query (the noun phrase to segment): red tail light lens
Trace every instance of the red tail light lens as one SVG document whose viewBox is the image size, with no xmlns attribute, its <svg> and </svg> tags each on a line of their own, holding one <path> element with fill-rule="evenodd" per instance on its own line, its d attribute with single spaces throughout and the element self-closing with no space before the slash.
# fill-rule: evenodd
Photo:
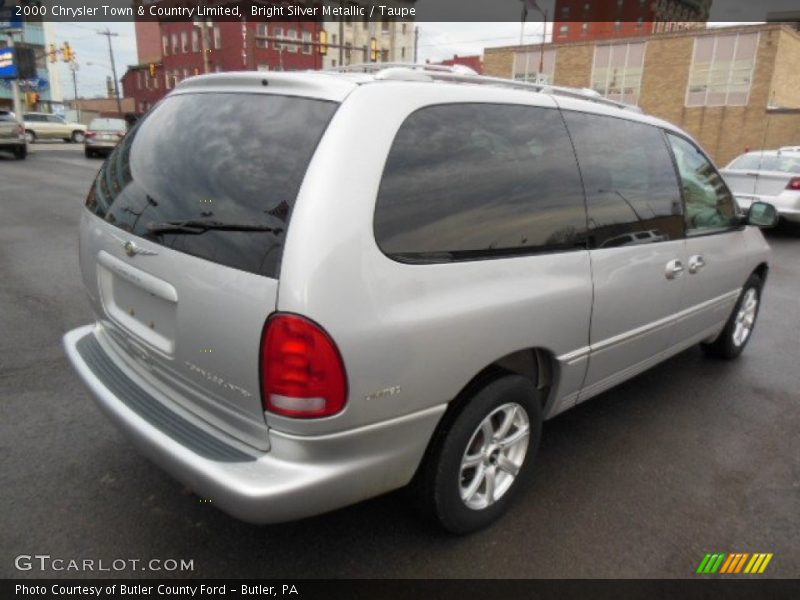
<svg viewBox="0 0 800 600">
<path fill-rule="evenodd" d="M 796 190 L 800 191 L 800 177 L 793 177 L 789 182 L 787 186 L 787 189 L 792 190 Z"/>
<path fill-rule="evenodd" d="M 20 138 L 24 138 L 25 134 L 25 130 L 24 125 L 20 124 L 18 127 L 17 131 L 19 139 Z"/>
<path fill-rule="evenodd" d="M 92 138 L 96 136 L 97 134 L 96 132 L 92 131 L 88 131 L 85 133 L 85 137 L 88 138 Z"/>
<path fill-rule="evenodd" d="M 277 314 L 268 319 L 262 335 L 261 358 L 262 401 L 265 410 L 285 416 L 299 418 L 317 418 L 330 416 L 339 412 L 345 407 L 347 395 L 347 380 L 342 358 L 333 340 L 320 326 L 300 316 L 284 314 Z"/>
</svg>

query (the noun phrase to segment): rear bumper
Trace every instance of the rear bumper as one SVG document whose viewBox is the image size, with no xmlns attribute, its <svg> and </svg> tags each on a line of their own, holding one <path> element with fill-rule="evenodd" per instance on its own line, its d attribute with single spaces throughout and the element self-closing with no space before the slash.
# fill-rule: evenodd
<svg viewBox="0 0 800 600">
<path fill-rule="evenodd" d="M 105 151 L 110 152 L 116 147 L 117 143 L 113 142 L 94 141 L 90 142 L 87 139 L 84 143 L 86 149 L 98 151 Z"/>
<path fill-rule="evenodd" d="M 111 362 L 105 369 L 98 363 L 95 327 L 90 325 L 71 331 L 64 336 L 63 343 L 70 361 L 100 407 L 143 453 L 177 479 L 224 511 L 242 520 L 255 523 L 273 523 L 292 520 L 325 512 L 360 501 L 403 486 L 410 481 L 423 455 L 434 429 L 447 405 L 439 405 L 414 414 L 350 431 L 316 437 L 291 435 L 270 430 L 271 451 L 266 453 L 233 445 L 226 435 L 209 428 L 199 429 L 140 388 L 134 400 L 119 397 L 120 389 L 110 378 L 114 368 L 123 369 L 104 353 L 99 359 Z"/>
</svg>

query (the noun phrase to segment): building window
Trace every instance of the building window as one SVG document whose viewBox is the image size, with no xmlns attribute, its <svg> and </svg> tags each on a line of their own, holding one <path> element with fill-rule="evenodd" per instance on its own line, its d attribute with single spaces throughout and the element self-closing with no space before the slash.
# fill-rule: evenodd
<svg viewBox="0 0 800 600">
<path fill-rule="evenodd" d="M 759 38 L 758 33 L 744 33 L 731 35 L 705 36 L 695 38 L 695 45 L 686 98 L 686 106 L 705 106 L 746 105 L 749 99 Z"/>
<path fill-rule="evenodd" d="M 634 104 L 638 104 L 641 87 L 642 76 L 646 45 L 645 43 L 595 46 L 595 50 L 592 80 L 592 89 L 613 100 Z"/>
<path fill-rule="evenodd" d="M 184 68 L 183 71 L 183 79 L 187 79 L 190 75 L 189 74 L 189 70 L 188 68 Z"/>
<path fill-rule="evenodd" d="M 137 89 L 142 89 L 142 71 L 137 71 Z"/>
<path fill-rule="evenodd" d="M 298 31 L 292 28 L 287 31 L 287 38 L 290 40 L 297 40 L 298 36 Z M 287 44 L 286 48 L 288 52 L 294 53 L 298 53 L 298 44 Z"/>
<path fill-rule="evenodd" d="M 620 31 L 622 26 L 622 25 L 621 21 L 615 21 L 614 26 L 614 30 L 616 31 Z"/>
<path fill-rule="evenodd" d="M 260 64 L 257 66 L 257 70 L 260 71 L 268 71 L 270 70 L 270 66 L 267 64 Z"/>
<path fill-rule="evenodd" d="M 184 31 L 180 33 L 181 43 L 181 49 L 182 53 L 188 53 L 189 49 L 188 32 Z"/>
<path fill-rule="evenodd" d="M 162 35 L 162 51 L 164 56 L 168 56 L 169 54 L 169 39 L 167 35 Z"/>
<path fill-rule="evenodd" d="M 514 61 L 514 68 L 513 77 L 516 81 L 538 83 L 553 83 L 556 57 L 556 49 L 551 48 L 544 51 L 543 56 L 540 51 L 524 52 L 519 52 L 515 54 Z M 540 63 L 542 63 L 542 68 L 541 72 L 539 71 Z"/>
<path fill-rule="evenodd" d="M 622 8 L 624 3 L 624 0 L 617 0 L 617 6 L 618 8 Z"/>
<path fill-rule="evenodd" d="M 406 58 L 406 49 L 405 47 L 401 47 L 401 58 L 404 59 Z"/>
<path fill-rule="evenodd" d="M 383 34 L 388 34 L 390 31 L 390 22 L 384 19 L 381 23 L 381 29 Z"/>
<path fill-rule="evenodd" d="M 276 27 L 273 31 L 273 37 L 280 39 L 282 39 L 284 35 L 283 27 Z M 284 46 L 281 42 L 276 40 L 273 44 L 273 48 L 277 50 L 283 50 Z"/>
<path fill-rule="evenodd" d="M 257 29 L 257 33 L 256 46 L 259 48 L 268 48 L 268 41 L 265 39 L 268 35 L 268 27 L 266 23 L 259 23 Z"/>
<path fill-rule="evenodd" d="M 155 77 L 152 78 L 153 88 L 154 89 L 159 89 L 159 84 L 158 71 L 156 71 L 156 73 Z"/>
<path fill-rule="evenodd" d="M 637 20 L 636 28 L 638 29 L 642 29 L 644 25 L 644 21 L 643 17 L 639 17 Z"/>
<path fill-rule="evenodd" d="M 213 41 L 214 49 L 218 50 L 222 48 L 221 41 L 221 32 L 219 26 L 213 26 Z"/>
<path fill-rule="evenodd" d="M 591 5 L 588 1 L 587 3 L 585 3 L 583 8 L 585 12 L 586 11 L 589 11 L 591 7 Z"/>
<path fill-rule="evenodd" d="M 388 62 L 389 60 L 389 50 L 387 49 L 382 49 L 381 52 L 381 62 Z"/>
<path fill-rule="evenodd" d="M 332 61 L 332 67 L 337 67 L 337 61 L 338 60 L 334 59 Z"/>
<path fill-rule="evenodd" d="M 406 35 L 407 29 L 407 25 L 406 23 L 402 23 L 401 29 L 402 33 L 402 35 Z"/>
<path fill-rule="evenodd" d="M 312 40 L 312 33 L 309 31 L 303 31 L 302 34 L 303 46 L 302 50 L 303 54 L 310 55 L 312 52 L 312 48 L 311 44 Z"/>
<path fill-rule="evenodd" d="M 173 55 L 178 54 L 179 51 L 178 36 L 176 33 L 172 33 L 174 34 L 171 34 L 171 50 Z"/>
<path fill-rule="evenodd" d="M 191 36 L 192 52 L 200 52 L 200 43 L 199 32 L 197 28 L 193 28 Z"/>
<path fill-rule="evenodd" d="M 570 13 L 571 8 L 568 6 L 563 6 L 561 9 L 562 17 L 567 17 L 571 14 Z"/>
<path fill-rule="evenodd" d="M 586 22 L 582 24 L 581 29 L 582 34 L 588 34 L 590 27 L 588 22 Z"/>
<path fill-rule="evenodd" d="M 568 34 L 569 30 L 569 26 L 567 25 L 563 25 L 559 27 L 559 35 L 560 37 L 565 36 Z"/>
</svg>

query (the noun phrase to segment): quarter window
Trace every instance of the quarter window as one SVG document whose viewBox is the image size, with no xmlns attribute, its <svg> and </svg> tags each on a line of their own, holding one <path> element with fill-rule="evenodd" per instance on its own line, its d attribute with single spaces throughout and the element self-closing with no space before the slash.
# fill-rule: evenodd
<svg viewBox="0 0 800 600">
<path fill-rule="evenodd" d="M 695 145 L 683 138 L 668 134 L 680 175 L 685 206 L 687 229 L 689 233 L 705 233 L 715 230 L 723 230 L 736 226 L 738 222 L 736 206 L 731 193 L 713 165 Z"/>
<path fill-rule="evenodd" d="M 476 104 L 429 106 L 412 114 L 400 128 L 388 156 L 377 200 L 374 224 L 377 243 L 386 254 L 396 259 L 412 262 L 443 262 L 572 249 L 585 246 L 585 205 L 575 159 L 563 121 L 556 109 L 508 105 Z"/>
<path fill-rule="evenodd" d="M 684 226 L 678 180 L 662 131 L 655 127 L 618 118 L 566 111 L 564 115 L 575 147 L 586 192 L 588 211 L 589 241 L 594 249 L 659 242 L 684 238 Z"/>
</svg>

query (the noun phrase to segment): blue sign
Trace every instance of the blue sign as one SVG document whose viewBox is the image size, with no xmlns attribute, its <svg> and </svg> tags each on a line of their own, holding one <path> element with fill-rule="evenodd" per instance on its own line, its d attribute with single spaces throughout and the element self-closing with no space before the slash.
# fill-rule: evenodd
<svg viewBox="0 0 800 600">
<path fill-rule="evenodd" d="M 13 48 L 4 48 L 0 50 L 0 79 L 16 79 L 18 75 L 17 67 Z"/>
</svg>

